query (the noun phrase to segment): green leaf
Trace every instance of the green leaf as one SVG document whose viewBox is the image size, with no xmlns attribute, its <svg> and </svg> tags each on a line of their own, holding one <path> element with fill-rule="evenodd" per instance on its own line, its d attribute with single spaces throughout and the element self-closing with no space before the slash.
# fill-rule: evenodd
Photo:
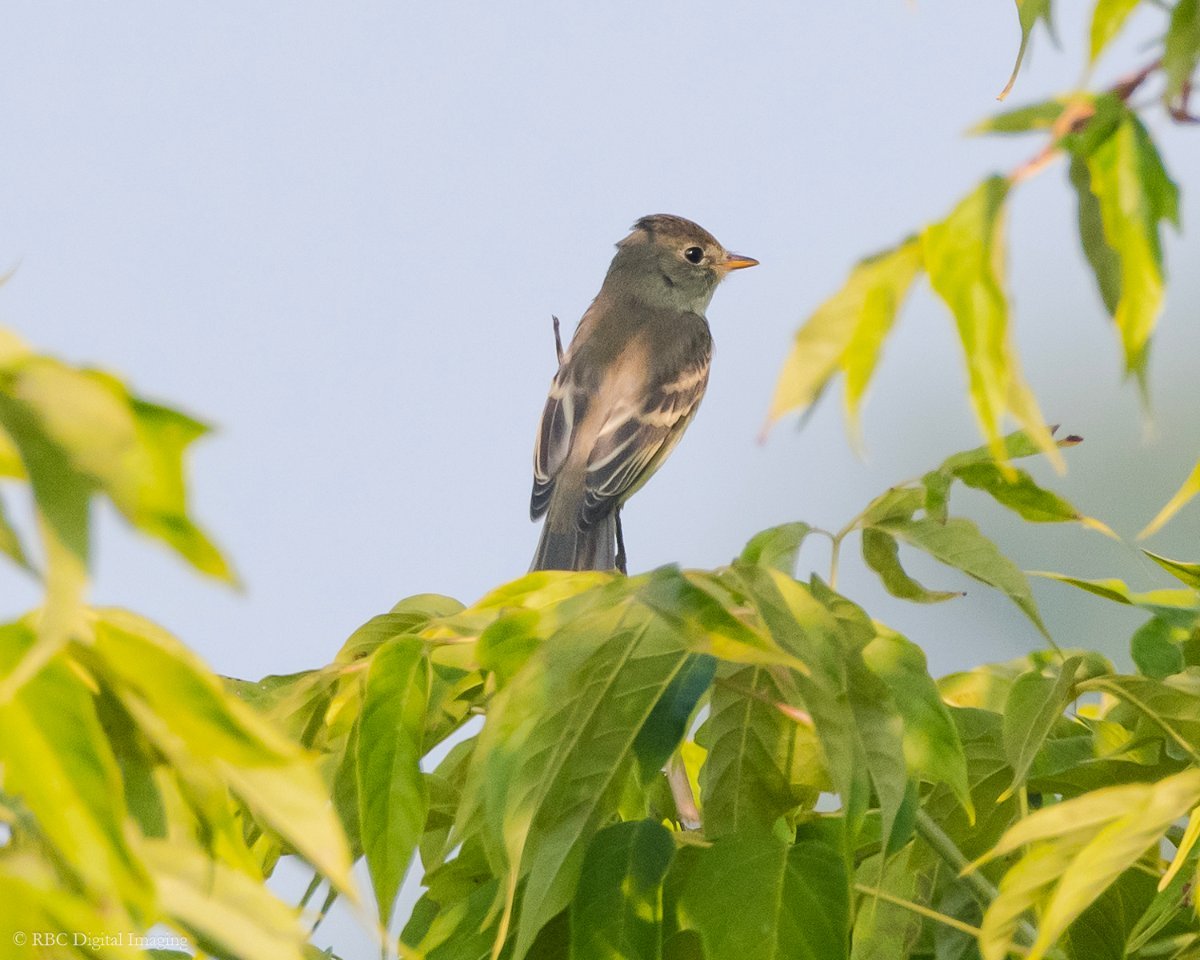
<svg viewBox="0 0 1200 960">
<path fill-rule="evenodd" d="M 789 706 L 799 699 L 794 682 L 786 673 L 756 666 L 722 665 L 711 696 L 709 714 L 697 735 L 697 741 L 708 749 L 699 775 L 706 837 L 714 837 L 730 834 L 769 834 L 780 816 L 795 808 L 803 798 L 793 787 L 801 773 L 796 766 L 811 757 L 805 747 L 813 734 L 777 706 Z"/>
<path fill-rule="evenodd" d="M 1015 134 L 1037 131 L 1049 131 L 1068 103 L 1064 100 L 1055 99 L 1018 108 L 988 117 L 976 124 L 967 131 L 971 134 Z"/>
<path fill-rule="evenodd" d="M 1181 646 L 1191 637 L 1192 630 L 1178 626 L 1160 617 L 1153 617 L 1134 633 L 1130 642 L 1132 658 L 1143 675 L 1157 679 L 1161 679 L 1184 670 L 1185 662 Z"/>
<path fill-rule="evenodd" d="M 1000 799 L 1012 780 L 1013 772 L 1007 761 L 1002 743 L 1001 718 L 997 713 L 969 708 L 951 709 L 966 760 L 971 807 L 965 809 L 947 783 L 936 784 L 924 800 L 923 809 L 957 845 L 966 858 L 981 855 L 994 845 L 1021 812 L 1017 798 Z"/>
<path fill-rule="evenodd" d="M 284 737 L 252 708 L 238 699 L 179 641 L 155 625 L 125 611 L 104 608 L 95 615 L 93 648 L 109 684 L 144 734 L 171 763 L 185 781 L 194 776 L 199 787 L 208 791 L 214 774 L 238 796 L 261 823 L 273 831 L 342 892 L 352 896 L 347 845 L 312 758 Z"/>
<path fill-rule="evenodd" d="M 32 481 L 40 510 L 76 554 L 86 560 L 86 539 L 79 520 L 78 494 L 66 481 L 105 493 L 129 522 L 147 534 L 163 540 L 199 571 L 227 580 L 235 579 L 223 557 L 188 516 L 182 454 L 193 441 L 208 431 L 207 427 L 177 411 L 133 397 L 118 379 L 98 371 L 73 369 L 48 357 L 29 356 L 0 379 L 0 422 L 17 446 Z"/>
<path fill-rule="evenodd" d="M 799 551 L 803 541 L 811 531 L 811 526 L 802 522 L 793 522 L 770 528 L 755 535 L 744 547 L 739 557 L 740 562 L 774 568 L 788 574 L 794 574 Z"/>
<path fill-rule="evenodd" d="M 369 868 L 382 928 L 388 928 L 398 891 L 424 825 L 429 805 L 428 787 L 419 766 L 430 683 L 430 666 L 421 640 L 409 637 L 400 637 L 387 641 L 372 657 L 367 677 L 357 740 L 357 765 L 360 835 Z"/>
<path fill-rule="evenodd" d="M 1089 905 L 1069 927 L 1061 942 L 1067 949 L 1070 960 L 1127 960 L 1126 941 L 1137 920 L 1148 907 L 1154 896 L 1154 879 L 1136 867 L 1126 871 L 1106 890 Z"/>
<path fill-rule="evenodd" d="M 1162 219 L 1178 224 L 1178 191 L 1162 164 L 1157 150 L 1138 117 L 1126 108 L 1112 133 L 1085 154 L 1091 189 L 1098 202 L 1104 239 L 1119 260 L 1120 298 L 1112 315 L 1121 335 L 1127 371 L 1144 383 L 1150 339 L 1161 310 L 1165 280 L 1159 228 Z"/>
<path fill-rule="evenodd" d="M 730 662 L 776 664 L 806 672 L 806 665 L 759 627 L 735 616 L 731 609 L 734 605 L 731 598 L 719 599 L 728 590 L 714 575 L 695 572 L 682 574 L 677 570 L 665 568 L 652 573 L 638 591 L 638 599 L 669 623 L 697 650 Z"/>
<path fill-rule="evenodd" d="M 1172 741 L 1172 745 L 1195 762 L 1200 764 L 1200 689 L 1196 689 L 1196 678 L 1183 675 L 1177 681 L 1163 682 L 1150 678 L 1131 676 L 1102 677 L 1087 681 L 1079 689 L 1096 689 L 1112 694 L 1126 703 Z"/>
<path fill-rule="evenodd" d="M 1195 71 L 1200 58 L 1200 2 L 1196 0 L 1179 0 L 1173 8 L 1163 54 L 1163 68 L 1167 78 L 1166 98 L 1173 101 L 1180 96 Z"/>
<path fill-rule="evenodd" d="M 411 918 L 401 933 L 400 942 L 411 951 L 411 955 L 427 960 L 487 960 L 491 957 L 496 918 L 494 909 L 499 887 L 498 880 L 488 879 L 476 885 L 460 899 L 440 904 L 431 900 L 428 893 L 415 905 Z"/>
<path fill-rule="evenodd" d="M 218 957 L 235 957 L 246 960 L 303 960 L 304 934 L 295 911 L 275 897 L 265 886 L 243 873 L 204 855 L 197 849 L 178 841 L 145 840 L 144 853 L 154 872 L 156 889 L 163 911 L 178 925 L 189 932 L 202 950 Z"/>
<path fill-rule="evenodd" d="M 1152 535 L 1162 528 L 1178 511 L 1200 492 L 1200 462 L 1198 462 L 1182 485 L 1154 518 L 1138 535 L 1138 539 L 1144 539 Z"/>
<path fill-rule="evenodd" d="M 1008 955 L 1015 918 L 1035 904 L 1041 906 L 1037 937 L 1028 954 L 1029 960 L 1040 960 L 1069 926 L 1117 878 L 1159 840 L 1170 825 L 1200 803 L 1200 770 L 1190 769 L 1152 784 L 1134 784 L 1100 789 L 1030 814 L 1008 830 L 984 860 L 996 859 L 1028 846 L 1020 860 L 1007 872 L 1000 885 L 1000 893 L 985 913 L 980 941 L 983 960 L 1000 960 Z"/>
<path fill-rule="evenodd" d="M 950 714 L 928 672 L 925 655 L 920 647 L 898 634 L 887 632 L 879 635 L 864 648 L 863 657 L 869 669 L 887 685 L 904 722 L 903 747 L 906 764 L 913 775 L 932 783 L 947 784 L 969 815 L 974 817 L 968 784 L 966 760 L 958 733 Z"/>
<path fill-rule="evenodd" d="M 1063 662 L 1057 677 L 1051 678 L 1032 671 L 1017 678 L 1009 693 L 1004 712 L 1003 739 L 1006 756 L 1014 771 L 1014 777 L 1008 791 L 1014 791 L 1023 784 L 1034 760 L 1054 725 L 1073 698 L 1075 677 L 1082 661 L 1080 657 L 1071 657 Z"/>
<path fill-rule="evenodd" d="M 636 759 L 634 747 L 639 733 L 674 680 L 690 661 L 690 654 L 676 630 L 647 609 L 627 599 L 622 603 L 590 611 L 570 622 L 546 640 L 522 670 L 493 699 L 473 757 L 456 828 L 459 839 L 480 829 L 496 867 L 509 873 L 509 904 L 513 903 L 515 877 L 526 876 L 526 892 L 519 911 L 516 957 L 525 955 L 540 928 L 570 902 L 589 840 L 615 810 L 618 795 Z"/>
<path fill-rule="evenodd" d="M 898 486 L 890 489 L 872 500 L 860 515 L 859 524 L 863 526 L 870 526 L 888 520 L 897 519 L 904 520 L 911 519 L 915 512 L 925 507 L 926 499 L 922 490 L 908 486 Z"/>
<path fill-rule="evenodd" d="M 667 883 L 677 876 L 676 909 L 679 927 L 698 931 L 703 939 L 706 960 L 835 960 L 849 956 L 849 893 L 846 865 L 832 830 L 818 830 L 807 824 L 798 830 L 796 844 L 788 845 L 771 838 L 725 837 L 706 848 L 689 847 L 678 852 Z M 731 908 L 731 894 L 736 892 L 736 908 Z"/>
<path fill-rule="evenodd" d="M 633 747 L 638 759 L 643 780 L 649 780 L 660 771 L 683 740 L 702 696 L 708 691 L 717 668 L 717 659 L 706 654 L 691 654 L 668 685 L 637 734 Z"/>
<path fill-rule="evenodd" d="M 945 220 L 924 228 L 921 239 L 923 255 L 932 286 L 952 312 L 965 355 L 972 407 L 995 459 L 1004 460 L 1005 443 L 1000 431 L 1005 413 L 1009 411 L 1057 466 L 1062 461 L 1019 369 L 1010 339 L 1008 302 L 1003 289 L 1003 229 L 1005 204 L 1011 183 L 1003 177 L 992 176 L 960 202 Z M 1036 6 L 1035 0 L 1024 0 L 1027 7 Z"/>
<path fill-rule="evenodd" d="M 1200 563 L 1190 563 L 1171 559 L 1143 549 L 1144 554 L 1177 579 L 1192 588 L 1200 590 Z"/>
<path fill-rule="evenodd" d="M 584 859 L 580 885 L 571 906 L 571 943 L 570 960 L 659 960 L 662 916 L 662 883 L 675 852 L 675 846 L 670 832 L 650 819 L 616 824 L 601 831 L 592 840 Z"/>
<path fill-rule="evenodd" d="M 846 373 L 846 414 L 852 436 L 857 436 L 859 410 L 886 337 L 921 265 L 920 244 L 912 237 L 896 247 L 867 258 L 854 267 L 842 288 L 823 303 L 798 331 L 778 381 L 767 421 L 771 422 L 790 411 L 802 412 L 814 404 L 839 369 Z"/>
<path fill-rule="evenodd" d="M 808 675 L 793 672 L 791 677 L 812 720 L 819 739 L 829 775 L 842 800 L 848 825 L 847 832 L 856 835 L 870 798 L 871 777 L 861 731 L 851 703 L 848 664 L 853 655 L 842 625 L 808 588 L 782 573 L 744 566 L 735 575 L 778 643 L 791 651 L 808 666 Z"/>
<path fill-rule="evenodd" d="M 868 527 L 862 531 L 862 551 L 865 562 L 880 578 L 888 593 L 896 597 L 919 603 L 929 603 L 940 602 L 962 596 L 960 592 L 934 591 L 930 590 L 908 575 L 899 562 L 899 544 L 891 534 L 875 527 Z"/>
<path fill-rule="evenodd" d="M 146 909 L 150 891 L 145 870 L 126 837 L 126 814 L 119 768 L 97 717 L 90 692 L 81 677 L 59 655 L 30 679 L 8 703 L 0 703 L 0 768 L 4 792 L 18 798 L 37 819 L 38 828 L 59 855 L 101 896 L 128 902 L 137 909 Z M 34 633 L 24 621 L 0 627 L 0 675 L 11 669 L 36 644 Z"/>
<path fill-rule="evenodd" d="M 7 556 L 22 569 L 32 572 L 34 569 L 24 549 L 18 534 L 8 518 L 3 500 L 0 498 L 0 553 Z"/>
<path fill-rule="evenodd" d="M 1049 637 L 1036 606 L 1026 577 L 1012 562 L 1002 555 L 993 543 L 983 535 L 972 522 L 964 518 L 951 518 L 943 524 L 929 519 L 913 520 L 889 520 L 878 524 L 883 530 L 900 540 L 928 553 L 936 559 L 1004 593 L 1025 613 L 1043 635 Z"/>
<path fill-rule="evenodd" d="M 1069 165 L 1069 180 L 1076 193 L 1078 230 L 1084 253 L 1091 267 L 1104 305 L 1110 315 L 1114 315 L 1121 300 L 1121 259 L 1105 237 L 1099 200 L 1092 187 L 1091 175 L 1086 160 L 1077 155 L 1072 155 Z"/>
<path fill-rule="evenodd" d="M 1090 43 L 1089 60 L 1094 63 L 1112 40 L 1117 36 L 1128 17 L 1137 6 L 1140 0 L 1097 0 L 1092 16 L 1090 31 Z"/>
<path fill-rule="evenodd" d="M 854 923 L 851 960 L 907 960 L 919 937 L 922 919 L 918 914 L 876 894 L 864 892 L 868 888 L 902 901 L 912 902 L 920 897 L 917 891 L 922 879 L 913 868 L 913 849 L 911 844 L 893 857 L 885 858 L 881 853 L 868 858 L 858 865 L 855 876 L 859 897 Z"/>
<path fill-rule="evenodd" d="M 1053 32 L 1051 17 L 1051 0 L 1015 0 L 1021 33 L 1021 40 L 1011 76 L 997 99 L 1004 100 L 1013 87 L 1027 49 L 1032 31 L 1039 20 L 1044 20 L 1048 31 Z"/>
<path fill-rule="evenodd" d="M 998 464 L 993 462 L 967 465 L 955 470 L 955 476 L 967 486 L 985 492 L 1002 505 L 1015 512 L 1028 522 L 1073 522 L 1085 519 L 1074 506 L 1055 493 L 1039 486 L 1026 471 L 1010 467 L 1008 477 Z"/>
<path fill-rule="evenodd" d="M 996 452 L 990 444 L 957 453 L 947 458 L 938 468 L 938 472 L 952 474 L 981 463 L 997 463 Z M 1036 437 L 1028 431 L 1018 429 L 1002 438 L 1003 450 L 1002 461 L 1025 458 L 1043 453 L 1044 449 L 1040 446 Z M 1075 435 L 1069 435 L 1055 441 L 1055 447 L 1062 448 L 1074 446 L 1082 442 L 1082 438 Z M 1051 428 L 1051 433 L 1057 430 L 1056 426 Z"/>
<path fill-rule="evenodd" d="M 1051 572 L 1033 571 L 1032 575 L 1061 582 L 1117 603 L 1139 607 L 1180 626 L 1192 626 L 1200 615 L 1200 596 L 1194 590 L 1176 589 L 1161 589 L 1135 593 L 1123 582 L 1113 578 L 1089 580 Z"/>
<path fill-rule="evenodd" d="M 912 816 L 916 793 L 911 793 L 903 747 L 903 720 L 885 684 L 867 668 L 860 657 L 852 657 L 847 664 L 850 704 L 873 786 L 879 801 L 881 829 L 885 853 L 889 855 L 903 847 L 911 837 L 913 827 Z"/>
</svg>

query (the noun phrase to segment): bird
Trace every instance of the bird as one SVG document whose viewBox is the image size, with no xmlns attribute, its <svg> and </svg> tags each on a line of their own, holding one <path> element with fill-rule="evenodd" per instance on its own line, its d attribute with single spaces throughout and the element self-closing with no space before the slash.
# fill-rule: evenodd
<svg viewBox="0 0 1200 960">
<path fill-rule="evenodd" d="M 658 213 L 640 218 L 620 242 L 597 296 L 584 313 L 552 381 L 535 441 L 530 519 L 546 517 L 530 570 L 626 570 L 619 514 L 623 504 L 649 480 L 677 444 L 696 413 L 708 383 L 713 341 L 705 314 L 717 286 L 730 272 L 757 265 L 756 259 L 727 251 L 708 231 L 684 217 Z"/>
</svg>

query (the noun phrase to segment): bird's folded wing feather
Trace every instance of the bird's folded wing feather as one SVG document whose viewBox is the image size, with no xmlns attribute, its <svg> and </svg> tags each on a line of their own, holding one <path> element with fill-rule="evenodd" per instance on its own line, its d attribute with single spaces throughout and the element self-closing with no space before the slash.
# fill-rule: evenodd
<svg viewBox="0 0 1200 960">
<path fill-rule="evenodd" d="M 530 508 L 531 518 L 536 520 L 548 509 L 555 479 L 569 452 L 575 425 L 583 420 L 588 407 L 588 393 L 573 379 L 571 366 L 562 366 L 551 385 L 535 443 L 534 462 L 534 480 Z"/>
<path fill-rule="evenodd" d="M 679 440 L 698 407 L 707 385 L 711 353 L 706 350 L 683 369 L 652 385 L 637 402 L 617 407 L 606 419 L 600 429 L 588 459 L 582 523 L 590 524 L 603 516 L 616 505 L 624 501 L 646 482 Z"/>
</svg>

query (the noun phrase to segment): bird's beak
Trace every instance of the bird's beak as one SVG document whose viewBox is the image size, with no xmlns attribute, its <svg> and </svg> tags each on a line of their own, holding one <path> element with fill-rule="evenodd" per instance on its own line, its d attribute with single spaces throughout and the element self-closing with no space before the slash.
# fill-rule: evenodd
<svg viewBox="0 0 1200 960">
<path fill-rule="evenodd" d="M 760 262 L 755 259 L 738 254 L 732 253 L 727 253 L 725 258 L 721 265 L 724 269 L 729 271 L 751 267 L 758 265 Z"/>
</svg>

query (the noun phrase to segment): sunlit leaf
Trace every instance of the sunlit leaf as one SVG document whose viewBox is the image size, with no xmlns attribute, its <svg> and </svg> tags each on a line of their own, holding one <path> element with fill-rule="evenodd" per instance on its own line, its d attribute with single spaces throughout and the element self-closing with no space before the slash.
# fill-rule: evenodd
<svg viewBox="0 0 1200 960">
<path fill-rule="evenodd" d="M 1198 462 L 1183 484 L 1167 503 L 1154 518 L 1138 535 L 1138 539 L 1144 539 L 1154 534 L 1159 530 L 1194 497 L 1200 492 L 1200 462 Z"/>
<path fill-rule="evenodd" d="M 1004 210 L 1010 184 L 1004 177 L 992 176 L 970 194 L 942 221 L 924 228 L 921 239 L 925 265 L 935 292 L 943 299 L 953 314 L 966 359 L 971 401 L 978 422 L 995 458 L 1004 461 L 1005 442 L 1000 431 L 1005 414 L 1010 411 L 1043 451 L 1059 466 L 1061 458 L 1022 378 L 1010 337 L 1008 301 L 1003 289 L 1004 258 L 1003 239 Z"/>
<path fill-rule="evenodd" d="M 1073 577 L 1053 572 L 1033 571 L 1032 575 L 1057 581 L 1111 601 L 1144 609 L 1174 624 L 1185 626 L 1193 625 L 1200 614 L 1200 594 L 1191 589 L 1162 589 L 1140 592 L 1133 591 L 1124 582 L 1114 578 L 1088 579 Z"/>
<path fill-rule="evenodd" d="M 892 249 L 861 261 L 852 271 L 842 289 L 824 302 L 799 330 L 778 381 L 769 416 L 770 422 L 789 412 L 805 410 L 815 402 L 838 370 L 846 372 L 846 412 L 852 435 L 857 435 L 858 413 L 886 337 L 921 265 L 921 247 L 914 237 Z"/>
<path fill-rule="evenodd" d="M 1001 882 L 999 895 L 985 914 L 980 948 L 985 960 L 998 960 L 1007 955 L 1015 917 L 1034 904 L 1041 905 L 1037 937 L 1027 956 L 1039 960 L 1063 932 L 1108 886 L 1162 836 L 1167 827 L 1200 803 L 1200 770 L 1191 769 L 1151 784 L 1135 784 L 1101 789 L 1030 814 L 1010 829 L 984 859 L 992 859 L 1029 847 Z"/>
<path fill-rule="evenodd" d="M 1120 31 L 1128 17 L 1137 6 L 1140 0 L 1097 0 L 1092 16 L 1090 31 L 1090 40 L 1089 58 L 1093 63 Z"/>
<path fill-rule="evenodd" d="M 199 850 L 175 841 L 148 840 L 144 842 L 144 855 L 154 871 L 157 890 L 163 910 L 174 922 L 188 931 L 202 950 L 220 957 L 233 956 L 247 960 L 303 960 L 302 945 L 306 939 L 296 911 L 276 898 L 266 887 L 240 872 L 203 856 Z"/>
<path fill-rule="evenodd" d="M 1191 563 L 1175 560 L 1159 555 L 1147 550 L 1142 550 L 1144 554 L 1177 579 L 1191 587 L 1200 590 L 1200 563 Z"/>
<path fill-rule="evenodd" d="M 378 649 L 372 657 L 367 676 L 357 742 L 357 770 L 361 843 L 368 863 L 382 927 L 388 928 L 396 896 L 424 825 L 429 803 L 428 788 L 419 766 L 422 750 L 422 738 L 430 684 L 430 665 L 420 639 L 399 636 Z"/>
<path fill-rule="evenodd" d="M 1114 315 L 1121 300 L 1121 259 L 1105 237 L 1099 200 L 1092 188 L 1091 177 L 1087 161 L 1075 154 L 1069 162 L 1069 180 L 1075 190 L 1077 199 L 1077 224 L 1082 247 L 1093 272 L 1102 301 L 1110 315 Z"/>
<path fill-rule="evenodd" d="M 1119 260 L 1120 296 L 1112 315 L 1122 338 L 1126 369 L 1144 384 L 1150 339 L 1161 310 L 1165 280 L 1159 225 L 1164 219 L 1178 225 L 1178 190 L 1166 172 L 1152 139 L 1135 114 L 1125 108 L 1112 132 L 1093 146 L 1084 142 L 1076 151 L 1087 164 L 1090 188 L 1097 200 L 1105 242 Z M 1095 267 L 1103 258 L 1095 248 L 1096 241 L 1084 235 L 1085 247 Z M 1114 283 L 1098 272 L 1102 292 Z M 1081 229 L 1085 229 L 1085 210 L 1081 208 Z"/>
<path fill-rule="evenodd" d="M 144 909 L 149 898 L 145 869 L 128 843 L 120 770 L 94 710 L 92 696 L 84 681 L 58 657 L 27 681 L 9 702 L 0 704 L 0 783 L 4 793 L 17 797 L 36 817 L 39 828 L 53 846 L 93 888 Z M 0 676 L 12 668 L 36 642 L 32 629 L 24 621 L 0 627 Z"/>
<path fill-rule="evenodd" d="M 675 851 L 675 846 L 669 831 L 652 820 L 619 823 L 599 832 L 593 839 L 585 856 L 579 888 L 571 906 L 571 960 L 658 960 L 660 953 L 662 906 L 662 882 Z"/>
<path fill-rule="evenodd" d="M 1147 720 L 1152 729 L 1156 728 L 1172 740 L 1171 747 L 1200 764 L 1200 688 L 1196 684 L 1197 678 L 1184 676 L 1163 681 L 1147 677 L 1127 676 L 1102 677 L 1089 681 L 1081 689 L 1097 689 L 1112 694 L 1125 702 Z"/>
<path fill-rule="evenodd" d="M 120 700 L 158 750 L 165 754 L 185 778 L 192 769 L 215 770 L 252 812 L 343 892 L 352 895 L 347 846 L 312 759 L 278 732 L 252 708 L 230 693 L 190 650 L 159 627 L 123 610 L 100 610 L 94 623 L 94 648 Z"/>
</svg>

